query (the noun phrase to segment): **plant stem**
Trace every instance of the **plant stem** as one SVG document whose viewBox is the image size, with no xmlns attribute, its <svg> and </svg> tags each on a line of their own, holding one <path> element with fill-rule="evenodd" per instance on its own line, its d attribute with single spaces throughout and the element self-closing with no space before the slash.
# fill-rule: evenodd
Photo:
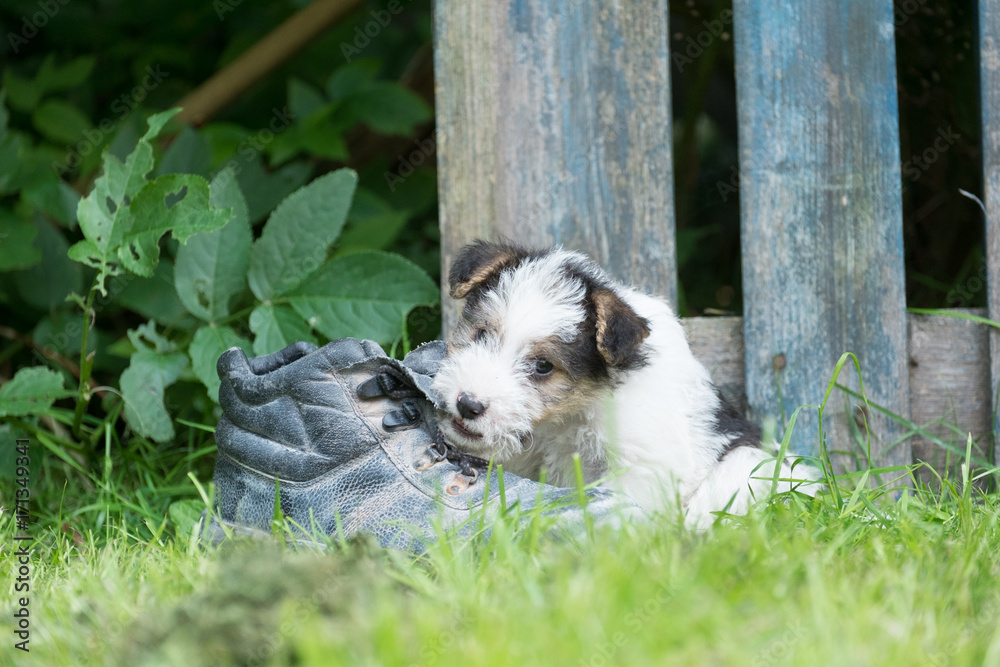
<svg viewBox="0 0 1000 667">
<path fill-rule="evenodd" d="M 29 433 L 37 438 L 42 434 L 54 443 L 64 448 L 64 449 L 82 454 L 84 449 L 81 445 L 60 438 L 49 431 L 40 428 L 30 423 L 14 417 L 8 417 L 7 420 L 11 425 Z"/>
<path fill-rule="evenodd" d="M 78 395 L 72 428 L 72 432 L 78 440 L 82 440 L 82 419 L 91 398 L 91 392 L 89 384 L 93 360 L 93 356 L 88 354 L 88 336 L 91 325 L 91 315 L 96 289 L 96 282 L 90 289 L 84 309 L 84 322 L 80 355 L 80 378 Z"/>
</svg>

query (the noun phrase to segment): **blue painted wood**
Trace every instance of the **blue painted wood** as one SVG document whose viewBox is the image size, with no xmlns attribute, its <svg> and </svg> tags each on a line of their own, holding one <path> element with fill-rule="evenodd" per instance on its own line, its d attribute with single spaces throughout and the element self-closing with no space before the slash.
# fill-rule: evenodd
<svg viewBox="0 0 1000 667">
<path fill-rule="evenodd" d="M 434 10 L 437 146 L 443 269 L 457 249 L 472 239 L 505 237 L 542 247 L 557 243 L 589 253 L 618 277 L 664 295 L 676 303 L 676 260 L 674 229 L 667 1 L 565 0 L 435 0 Z M 456 313 L 446 297 L 445 328 L 449 329 Z"/>
<path fill-rule="evenodd" d="M 988 316 L 995 321 L 1000 317 L 1000 0 L 979 0 L 980 62 L 982 122 L 983 178 L 985 189 L 986 219 L 986 239 L 988 270 Z M 994 451 L 994 462 L 1000 461 L 1000 423 L 997 416 L 997 407 L 1000 400 L 1000 330 L 990 327 L 990 362 L 992 397 L 992 428 Z"/>
<path fill-rule="evenodd" d="M 869 398 L 899 415 L 909 414 L 899 139 L 892 0 L 734 0 L 739 119 L 747 398 L 755 418 L 782 415 L 778 384 L 786 418 L 800 405 L 820 402 L 840 353 L 850 350 L 859 356 Z M 893 422 L 871 415 L 873 457 L 876 463 L 910 463 L 909 441 L 887 448 L 902 432 Z M 828 411 L 838 415 L 826 424 L 831 449 L 850 449 L 845 399 L 839 392 Z M 802 411 L 793 436 L 794 451 L 815 453 L 818 448 L 816 411 Z M 857 381 L 841 376 L 846 385 Z"/>
</svg>

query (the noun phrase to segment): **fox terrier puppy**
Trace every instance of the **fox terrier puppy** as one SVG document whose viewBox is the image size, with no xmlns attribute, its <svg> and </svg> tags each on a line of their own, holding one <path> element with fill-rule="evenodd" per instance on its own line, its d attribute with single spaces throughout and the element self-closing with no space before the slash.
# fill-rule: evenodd
<svg viewBox="0 0 1000 667">
<path fill-rule="evenodd" d="M 435 378 L 434 388 L 443 407 L 440 427 L 444 438 L 460 449 L 495 460 L 513 473 L 535 479 L 546 469 L 548 482 L 564 486 L 574 485 L 573 455 L 579 453 L 586 483 L 609 477 L 605 485 L 623 491 L 649 511 L 681 505 L 688 525 L 703 529 L 716 519 L 712 512 L 745 513 L 752 502 L 770 493 L 776 457 L 761 447 L 761 430 L 741 416 L 716 390 L 705 367 L 694 358 L 679 320 L 667 303 L 614 281 L 599 266 L 581 254 L 560 249 L 533 251 L 510 245 L 479 241 L 461 249 L 448 275 L 451 297 L 466 300 L 461 318 L 448 344 L 447 356 Z M 796 488 L 810 494 L 819 476 L 818 470 L 782 460 L 777 491 Z"/>
</svg>

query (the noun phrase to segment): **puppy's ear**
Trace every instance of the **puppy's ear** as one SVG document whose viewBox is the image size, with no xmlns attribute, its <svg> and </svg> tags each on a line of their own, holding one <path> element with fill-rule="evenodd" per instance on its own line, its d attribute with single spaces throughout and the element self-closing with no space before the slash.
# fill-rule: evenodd
<svg viewBox="0 0 1000 667">
<path fill-rule="evenodd" d="M 609 366 L 616 367 L 626 365 L 632 360 L 640 345 L 650 333 L 648 320 L 640 316 L 617 295 L 609 289 L 597 288 L 591 294 L 591 300 L 595 308 L 596 322 L 596 341 L 598 351 Z"/>
<path fill-rule="evenodd" d="M 451 298 L 461 299 L 504 269 L 515 265 L 529 254 L 526 250 L 511 245 L 495 244 L 480 240 L 466 246 L 461 249 L 453 261 L 449 274 L 449 288 Z"/>
</svg>

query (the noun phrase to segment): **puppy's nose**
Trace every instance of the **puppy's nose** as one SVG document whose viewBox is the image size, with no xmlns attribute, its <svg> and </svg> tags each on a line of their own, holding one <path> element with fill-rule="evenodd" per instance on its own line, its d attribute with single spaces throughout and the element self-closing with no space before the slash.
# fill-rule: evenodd
<svg viewBox="0 0 1000 667">
<path fill-rule="evenodd" d="M 457 404 L 457 409 L 461 416 L 466 419 L 474 419 L 480 415 L 485 411 L 487 406 L 474 397 L 464 393 L 458 395 Z"/>
</svg>

